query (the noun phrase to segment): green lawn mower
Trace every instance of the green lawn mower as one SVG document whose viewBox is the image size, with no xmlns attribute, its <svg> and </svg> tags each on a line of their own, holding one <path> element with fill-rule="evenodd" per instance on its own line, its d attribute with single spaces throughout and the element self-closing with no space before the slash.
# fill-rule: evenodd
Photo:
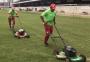
<svg viewBox="0 0 90 62">
<path fill-rule="evenodd" d="M 66 42 L 65 44 L 64 40 L 60 34 L 56 26 L 55 27 L 55 28 L 59 36 L 57 36 L 61 39 L 64 46 L 64 49 L 63 47 L 61 51 L 57 50 L 56 53 L 56 58 L 60 60 L 65 60 L 65 62 L 86 62 L 86 56 L 82 54 L 78 53 L 76 49 L 69 45 L 66 45 Z"/>
<path fill-rule="evenodd" d="M 76 50 L 77 49 L 75 49 L 70 46 L 66 46 L 63 50 L 59 52 L 60 51 L 57 52 L 56 57 L 57 59 L 64 60 L 67 62 L 86 62 L 86 56 L 81 54 L 78 54 Z"/>
</svg>

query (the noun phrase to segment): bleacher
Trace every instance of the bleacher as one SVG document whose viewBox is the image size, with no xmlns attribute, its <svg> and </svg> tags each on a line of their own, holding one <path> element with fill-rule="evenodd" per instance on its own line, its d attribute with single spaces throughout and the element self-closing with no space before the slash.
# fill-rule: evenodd
<svg viewBox="0 0 90 62">
<path fill-rule="evenodd" d="M 90 3 L 90 1 L 78 0 L 72 0 L 74 1 L 70 0 L 71 1 L 67 0 L 55 0 L 57 1 L 54 0 L 54 1 L 57 5 L 56 11 L 59 15 L 60 14 L 68 15 L 66 14 L 71 15 L 90 15 L 90 8 L 89 4 L 86 4 L 87 2 Z M 35 1 L 31 0 L 32 1 L 27 0 L 29 1 L 23 0 L 24 1 L 20 0 L 22 1 L 16 3 L 12 3 L 18 8 L 19 6 L 20 9 L 34 11 L 34 12 L 37 11 L 42 11 L 47 9 L 49 5 L 49 4 L 53 2 L 53 0 L 39 0 Z M 60 1 L 61 1 L 61 2 L 60 3 Z M 68 3 L 68 4 L 67 5 L 67 3 Z M 75 3 L 76 3 L 76 4 L 75 5 Z"/>
</svg>

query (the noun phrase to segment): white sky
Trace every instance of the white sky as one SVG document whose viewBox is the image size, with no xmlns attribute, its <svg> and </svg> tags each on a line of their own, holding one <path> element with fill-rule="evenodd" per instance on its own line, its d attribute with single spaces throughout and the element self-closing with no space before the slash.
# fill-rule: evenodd
<svg viewBox="0 0 90 62">
<path fill-rule="evenodd" d="M 7 2 L 7 0 L 0 0 L 0 2 Z M 17 0 L 12 0 L 15 1 L 19 1 Z"/>
</svg>

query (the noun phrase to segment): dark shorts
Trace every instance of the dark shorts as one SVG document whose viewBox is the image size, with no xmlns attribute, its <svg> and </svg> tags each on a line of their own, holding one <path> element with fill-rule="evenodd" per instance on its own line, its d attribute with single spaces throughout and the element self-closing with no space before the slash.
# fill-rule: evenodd
<svg viewBox="0 0 90 62">
<path fill-rule="evenodd" d="M 15 17 L 13 16 L 9 16 L 8 19 L 10 22 L 11 20 L 15 21 Z"/>
</svg>

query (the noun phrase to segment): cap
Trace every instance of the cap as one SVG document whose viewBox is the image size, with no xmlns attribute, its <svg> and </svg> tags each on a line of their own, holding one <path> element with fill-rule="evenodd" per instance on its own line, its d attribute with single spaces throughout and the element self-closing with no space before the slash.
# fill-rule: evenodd
<svg viewBox="0 0 90 62">
<path fill-rule="evenodd" d="M 50 8 L 55 10 L 56 6 L 56 4 L 52 3 L 51 5 L 50 3 Z"/>
</svg>

